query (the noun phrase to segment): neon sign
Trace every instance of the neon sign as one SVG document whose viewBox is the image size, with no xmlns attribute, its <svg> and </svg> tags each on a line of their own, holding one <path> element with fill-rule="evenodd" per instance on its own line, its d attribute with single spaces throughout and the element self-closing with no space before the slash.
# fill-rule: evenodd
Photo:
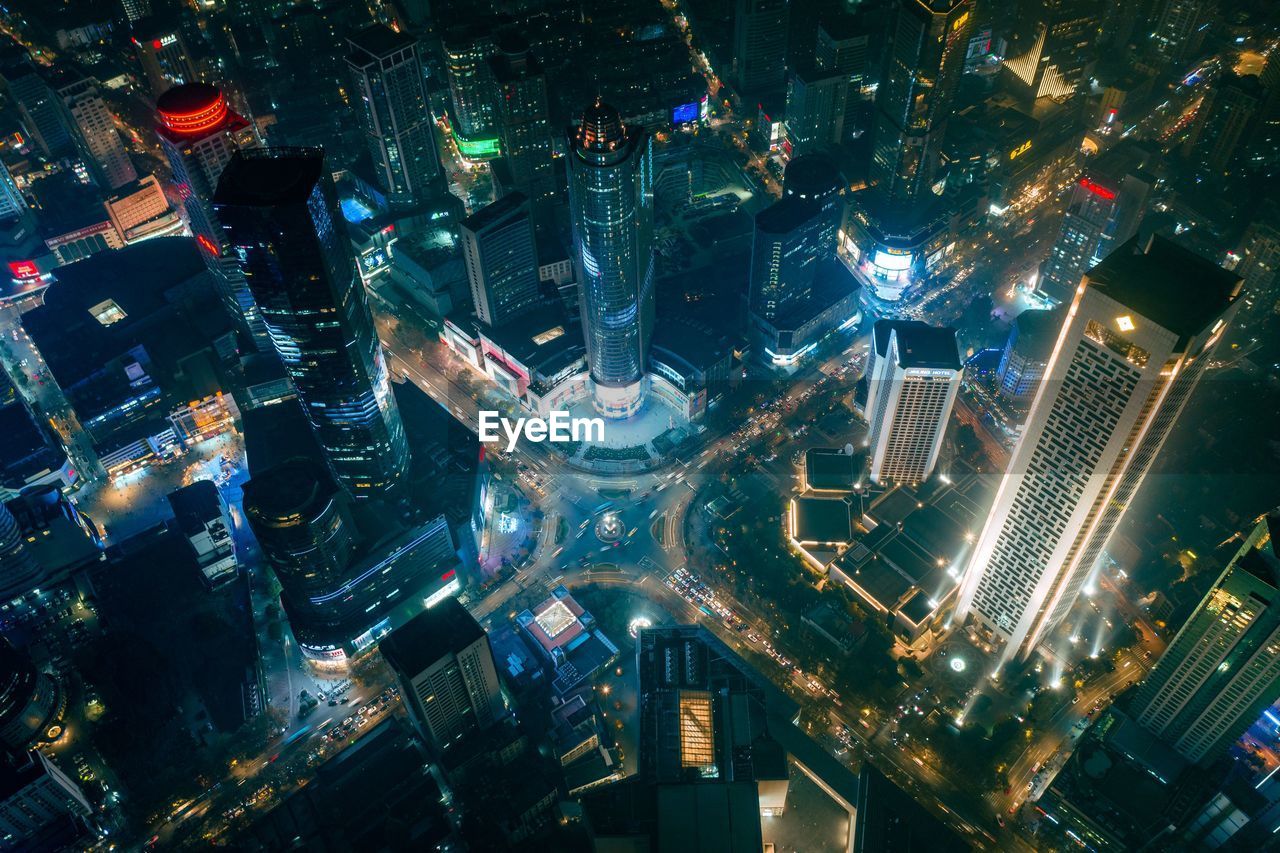
<svg viewBox="0 0 1280 853">
<path fill-rule="evenodd" d="M 1087 178 L 1081 178 L 1079 185 L 1093 194 L 1105 200 L 1112 200 L 1116 198 L 1116 192 L 1093 181 Z"/>
<path fill-rule="evenodd" d="M 28 279 L 40 276 L 39 270 L 35 262 L 30 260 L 24 260 L 7 263 L 12 275 L 16 279 Z"/>
</svg>

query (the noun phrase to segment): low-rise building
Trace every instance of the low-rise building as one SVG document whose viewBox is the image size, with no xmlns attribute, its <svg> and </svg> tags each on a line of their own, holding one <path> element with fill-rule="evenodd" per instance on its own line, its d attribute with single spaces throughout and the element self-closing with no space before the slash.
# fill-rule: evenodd
<svg viewBox="0 0 1280 853">
<path fill-rule="evenodd" d="M 556 694 L 565 696 L 592 678 L 616 659 L 619 650 L 597 626 L 594 617 L 573 598 L 565 587 L 559 586 L 553 590 L 550 596 L 534 608 L 522 612 L 515 618 L 527 639 L 543 659 L 549 663 L 554 673 L 552 687 Z"/>
<path fill-rule="evenodd" d="M 190 544 L 206 584 L 212 588 L 236 578 L 238 564 L 227 505 L 218 488 L 211 480 L 200 480 L 168 494 L 168 498 L 178 528 Z"/>
</svg>

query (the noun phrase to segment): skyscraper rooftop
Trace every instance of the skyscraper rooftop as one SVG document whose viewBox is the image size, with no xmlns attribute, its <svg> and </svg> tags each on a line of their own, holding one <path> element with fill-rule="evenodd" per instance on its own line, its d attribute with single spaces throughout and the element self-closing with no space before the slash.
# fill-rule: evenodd
<svg viewBox="0 0 1280 853">
<path fill-rule="evenodd" d="M 228 163 L 221 176 L 214 198 L 215 204 L 254 207 L 270 207 L 278 205 L 299 203 L 306 200 L 323 174 L 324 158 L 322 148 L 272 148 L 243 151 Z"/>
<path fill-rule="evenodd" d="M 455 597 L 450 596 L 429 609 L 417 615 L 383 639 L 379 648 L 393 668 L 400 672 L 415 673 L 425 670 L 447 651 L 457 651 L 465 648 L 484 636 L 484 631 L 476 620 Z"/>
<path fill-rule="evenodd" d="M 1221 316 L 1239 294 L 1241 282 L 1240 277 L 1196 253 L 1158 236 L 1153 236 L 1144 249 L 1135 236 L 1087 273 L 1090 286 L 1146 318 L 1179 335 L 1181 343 L 1198 334 Z"/>
</svg>

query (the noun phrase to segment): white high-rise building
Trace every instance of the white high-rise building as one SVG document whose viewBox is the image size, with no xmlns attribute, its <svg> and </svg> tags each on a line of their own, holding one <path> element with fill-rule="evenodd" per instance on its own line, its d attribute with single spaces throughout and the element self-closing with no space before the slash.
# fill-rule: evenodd
<svg viewBox="0 0 1280 853">
<path fill-rule="evenodd" d="M 934 470 L 962 376 L 962 366 L 955 329 L 934 327 L 915 321 L 879 321 L 873 332 L 875 355 L 869 376 L 867 412 L 872 480 L 879 483 L 890 482 L 912 484 L 926 480 Z"/>
<path fill-rule="evenodd" d="M 1000 662 L 1016 655 L 1024 659 L 1064 619 L 1203 372 L 1234 310 L 1241 280 L 1202 257 L 1158 237 L 1141 247 L 1135 237 L 1083 277 L 1058 338 L 1019 442 L 962 579 L 954 619 L 973 617 L 978 625 L 1005 643 Z"/>
<path fill-rule="evenodd" d="M 91 161 L 89 168 L 105 189 L 116 189 L 137 179 L 137 173 L 130 159 L 115 125 L 115 120 L 101 96 L 93 80 L 82 78 L 60 88 L 58 92 L 79 131 Z"/>
</svg>

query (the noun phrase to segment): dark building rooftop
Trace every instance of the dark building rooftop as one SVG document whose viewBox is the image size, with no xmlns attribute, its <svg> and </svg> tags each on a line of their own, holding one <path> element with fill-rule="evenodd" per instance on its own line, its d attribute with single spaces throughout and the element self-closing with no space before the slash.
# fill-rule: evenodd
<svg viewBox="0 0 1280 853">
<path fill-rule="evenodd" d="M 457 651 L 486 636 L 479 624 L 455 597 L 450 596 L 429 609 L 424 611 L 393 631 L 381 640 L 379 647 L 383 655 L 395 670 L 410 673 L 418 672 L 428 667 L 446 651 Z"/>
<path fill-rule="evenodd" d="M 1208 259 L 1159 236 L 1153 236 L 1143 249 L 1137 238 L 1129 240 L 1087 273 L 1088 285 L 1179 336 L 1179 349 L 1219 318 L 1239 295 L 1241 278 Z"/>
<path fill-rule="evenodd" d="M 899 363 L 902 368 L 917 368 L 958 370 L 962 368 L 958 342 L 955 329 L 950 327 L 933 327 L 923 324 L 919 324 L 896 329 Z"/>
<path fill-rule="evenodd" d="M 484 229 L 515 212 L 528 201 L 527 196 L 517 190 L 505 195 L 463 220 L 462 226 L 472 231 L 479 231 Z"/>
<path fill-rule="evenodd" d="M 264 473 L 256 475 L 243 486 L 245 505 L 252 504 L 265 518 L 285 518 L 298 514 L 314 513 L 318 505 L 336 491 L 337 487 L 326 468 L 314 460 L 298 457 L 279 464 Z"/>
<path fill-rule="evenodd" d="M 356 62 L 365 62 L 401 50 L 414 44 L 416 40 L 406 33 L 398 32 L 382 24 L 375 24 L 364 28 L 349 37 L 350 42 L 353 48 L 366 53 L 368 57 L 356 57 Z"/>
<path fill-rule="evenodd" d="M 296 457 L 305 457 L 323 465 L 323 453 L 299 402 L 295 398 L 275 404 L 241 411 L 249 472 L 253 477 L 283 462 Z"/>
<path fill-rule="evenodd" d="M 842 449 L 830 448 L 809 448 L 805 454 L 805 481 L 810 489 L 847 491 L 852 489 L 857 476 L 860 472 L 865 456 L 856 454 L 846 455 Z"/>
<path fill-rule="evenodd" d="M 793 534 L 795 541 L 825 544 L 846 543 L 852 539 L 853 533 L 850 503 L 842 498 L 826 497 L 796 497 L 794 501 L 795 510 Z"/>
<path fill-rule="evenodd" d="M 180 530 L 187 535 L 193 535 L 204 530 L 205 522 L 220 515 L 221 511 L 217 486 L 210 480 L 196 480 L 195 482 L 169 493 L 167 497 Z"/>
<path fill-rule="evenodd" d="M 1018 315 L 1014 322 L 1016 340 L 1014 345 L 1017 351 L 1025 357 L 1042 361 L 1047 360 L 1051 353 L 1066 316 L 1065 308 L 1059 307 L 1047 310 L 1027 310 Z"/>
<path fill-rule="evenodd" d="M 248 207 L 268 207 L 305 202 L 324 174 L 324 150 L 317 148 L 280 148 L 257 149 L 237 152 L 223 170 L 213 200 L 216 205 Z"/>
<path fill-rule="evenodd" d="M 762 232 L 772 234 L 786 234 L 815 217 L 821 210 L 820 205 L 812 200 L 793 195 L 787 196 L 758 212 L 755 217 L 756 228 Z"/>
</svg>

